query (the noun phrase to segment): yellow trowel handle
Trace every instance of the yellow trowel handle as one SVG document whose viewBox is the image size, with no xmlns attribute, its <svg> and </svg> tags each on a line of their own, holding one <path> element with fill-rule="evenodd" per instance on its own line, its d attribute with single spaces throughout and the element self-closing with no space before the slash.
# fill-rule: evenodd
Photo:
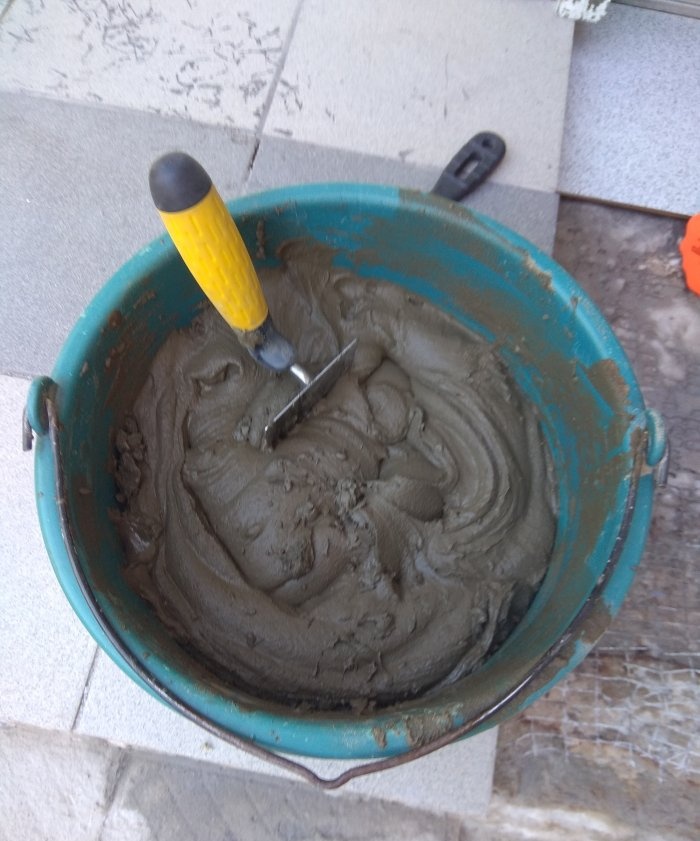
<svg viewBox="0 0 700 841">
<path fill-rule="evenodd" d="M 275 370 L 286 370 L 294 360 L 294 349 L 276 330 L 269 316 L 268 306 L 259 280 L 246 247 L 234 222 L 208 174 L 196 160 L 183 152 L 172 152 L 158 159 L 152 166 L 149 177 L 152 198 L 167 230 L 184 262 L 210 301 L 230 326 L 237 331 L 242 342 L 259 362 Z"/>
</svg>

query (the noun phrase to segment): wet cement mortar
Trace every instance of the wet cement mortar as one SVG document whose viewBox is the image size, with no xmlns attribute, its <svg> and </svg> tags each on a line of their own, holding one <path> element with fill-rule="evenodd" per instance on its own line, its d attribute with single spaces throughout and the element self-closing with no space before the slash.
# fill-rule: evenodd
<svg viewBox="0 0 700 841">
<path fill-rule="evenodd" d="M 240 687 L 263 699 L 324 709 L 365 708 L 436 692 L 473 670 L 518 622 L 542 580 L 554 539 L 556 502 L 552 469 L 534 408 L 521 396 L 492 347 L 438 309 L 394 285 L 369 281 L 331 268 L 331 252 L 293 242 L 284 247 L 282 268 L 267 270 L 261 275 L 275 320 L 312 371 L 318 370 L 352 338 L 360 340 L 352 369 L 272 453 L 259 448 L 264 425 L 299 388 L 291 375 L 276 376 L 256 364 L 213 308 L 206 309 L 189 328 L 171 335 L 157 356 L 142 391 L 117 436 L 117 482 L 124 511 L 116 518 L 127 550 L 127 578 L 179 638 Z"/>
<path fill-rule="evenodd" d="M 546 696 L 500 727 L 495 780 L 496 799 L 491 816 L 501 822 L 493 836 L 482 826 L 474 837 L 510 837 L 505 830 L 511 820 L 530 827 L 534 838 L 568 815 L 561 837 L 571 837 L 571 820 L 594 838 L 694 839 L 700 837 L 697 802 L 700 795 L 700 744 L 697 718 L 700 707 L 700 587 L 697 574 L 697 554 L 700 543 L 700 299 L 685 289 L 677 245 L 685 227 L 682 221 L 582 202 L 561 201 L 555 255 L 598 304 L 627 352 L 648 404 L 664 415 L 672 447 L 668 485 L 656 493 L 654 514 L 644 557 L 622 609 L 591 655 Z"/>
</svg>

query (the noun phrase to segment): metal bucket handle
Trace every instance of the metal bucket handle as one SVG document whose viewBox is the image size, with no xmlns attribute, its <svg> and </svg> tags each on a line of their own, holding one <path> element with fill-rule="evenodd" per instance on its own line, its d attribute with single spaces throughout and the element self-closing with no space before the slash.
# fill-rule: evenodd
<svg viewBox="0 0 700 841">
<path fill-rule="evenodd" d="M 595 586 L 564 634 L 540 659 L 518 685 L 479 713 L 457 727 L 427 743 L 396 756 L 360 764 L 332 778 L 321 777 L 305 765 L 261 746 L 245 738 L 234 735 L 204 718 L 199 712 L 176 696 L 169 688 L 148 672 L 116 632 L 112 623 L 95 598 L 77 556 L 69 517 L 59 437 L 60 425 L 55 402 L 56 383 L 47 376 L 33 380 L 23 418 L 23 449 L 32 449 L 33 433 L 48 435 L 55 474 L 55 493 L 61 532 L 69 561 L 82 595 L 110 643 L 129 666 L 153 692 L 191 721 L 227 743 L 296 775 L 325 790 L 337 789 L 355 778 L 394 768 L 429 754 L 462 738 L 493 717 L 504 707 L 517 698 L 579 632 L 615 569 L 626 540 L 633 514 L 639 477 L 654 466 L 656 485 L 664 485 L 668 462 L 668 444 L 660 415 L 652 410 L 646 412 L 646 446 L 636 452 L 621 526 L 605 568 Z"/>
</svg>

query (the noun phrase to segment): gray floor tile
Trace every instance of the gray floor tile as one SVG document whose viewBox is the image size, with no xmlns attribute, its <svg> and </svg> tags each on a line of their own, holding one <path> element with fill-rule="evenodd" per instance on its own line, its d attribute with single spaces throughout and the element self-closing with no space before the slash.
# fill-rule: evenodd
<svg viewBox="0 0 700 841">
<path fill-rule="evenodd" d="M 94 736 L 163 753 L 239 767 L 252 771 L 265 771 L 266 767 L 262 762 L 246 755 L 217 739 L 149 695 L 125 675 L 104 653 L 100 651 L 91 675 L 90 682 L 81 711 L 76 723 L 76 732 L 85 735 Z"/>
<path fill-rule="evenodd" d="M 363 183 L 376 183 L 430 190 L 440 173 L 440 167 L 421 166 L 401 160 L 328 147 L 280 137 L 265 135 L 262 139 L 246 187 L 248 192 L 281 187 L 292 184 L 340 181 L 351 181 Z"/>
<path fill-rule="evenodd" d="M 49 3 L 17 0 L 8 10 L 0 25 L 0 87 L 6 90 L 29 91 L 65 99 L 127 107 L 252 130 L 259 125 L 299 0 L 271 0 L 253 5 L 243 0 L 179 0 L 163 5 L 146 0 L 107 0 L 79 3 L 72 0 L 55 0 Z"/>
<path fill-rule="evenodd" d="M 4 774 L 0 791 L 0 838 L 27 841 L 196 841 L 298 841 L 323 838 L 338 841 L 393 841 L 400 838 L 418 841 L 456 841 L 461 838 L 459 821 L 452 817 L 408 809 L 377 800 L 369 801 L 345 794 L 335 797 L 303 783 L 293 783 L 187 760 L 175 760 L 154 753 L 112 746 L 103 740 L 24 727 L 0 728 L 0 768 Z"/>
<path fill-rule="evenodd" d="M 379 183 L 421 190 L 430 190 L 440 174 L 441 167 L 421 166 L 398 160 L 322 147 L 293 140 L 265 136 L 260 145 L 246 188 L 249 193 L 297 183 L 309 183 L 327 181 L 353 181 L 363 183 Z M 464 201 L 466 205 L 497 220 L 516 231 L 546 251 L 551 251 L 556 226 L 558 198 L 555 194 L 501 184 L 489 181 Z M 446 156 L 445 164 L 467 139 L 466 134 Z"/>
<path fill-rule="evenodd" d="M 71 609 L 55 577 L 40 534 L 35 503 L 32 456 L 21 451 L 20 435 L 22 415 L 29 382 L 0 375 L 0 461 L 3 477 L 0 487 L 0 650 L 0 722 L 18 721 L 47 728 L 70 729 L 75 716 L 95 651 L 95 645 Z"/>
<path fill-rule="evenodd" d="M 554 243 L 559 203 L 559 198 L 557 194 L 491 183 L 487 183 L 480 187 L 478 192 L 465 201 L 468 206 L 500 222 L 518 233 L 547 253 L 551 253 Z"/>
<path fill-rule="evenodd" d="M 297 778 L 262 760 L 236 749 L 191 723 L 150 696 L 124 675 L 104 654 L 100 653 L 91 676 L 90 683 L 76 726 L 76 732 L 175 756 L 203 760 L 243 771 L 288 779 Z M 401 803 L 409 807 L 466 814 L 483 813 L 489 803 L 497 736 L 496 728 L 399 768 L 352 781 L 343 791 Z M 304 758 L 303 761 L 324 777 L 334 776 L 357 763 Z"/>
<path fill-rule="evenodd" d="M 446 815 L 432 815 L 383 803 L 345 796 L 333 797 L 308 785 L 289 783 L 190 762 L 175 763 L 142 753 L 130 755 L 102 832 L 101 841 L 122 841 L 133 838 L 143 841 L 238 839 L 242 841 L 301 841 L 305 839 L 333 839 L 337 841 L 392 841 L 403 838 L 419 841 L 456 841 L 461 836 L 459 822 Z"/>
<path fill-rule="evenodd" d="M 441 165 L 468 136 L 484 130 L 496 130 L 510 142 L 512 153 L 496 177 L 498 182 L 547 191 L 555 190 L 559 164 L 573 23 L 556 16 L 550 0 L 472 0 L 466 5 L 458 0 L 434 4 L 360 0 L 351 4 L 305 0 L 264 129 L 267 134 L 282 134 L 303 141 L 431 165 Z"/>
<path fill-rule="evenodd" d="M 700 20 L 612 4 L 606 17 L 598 25 L 577 27 L 571 68 L 560 181 L 562 192 L 636 206 L 684 214 L 700 212 L 700 190 L 698 186 L 700 155 L 697 132 L 700 121 Z"/>
<path fill-rule="evenodd" d="M 98 841 L 111 801 L 122 752 L 115 747 L 99 740 L 77 739 L 68 734 L 23 727 L 0 727 L 0 766 L 3 782 L 0 788 L 0 838 L 32 841 Z M 132 833 L 122 835 L 122 841 L 138 841 L 138 836 Z"/>
<path fill-rule="evenodd" d="M 0 175 L 4 211 L 0 216 L 0 290 L 7 305 L 0 310 L 0 372 L 27 374 L 49 373 L 63 341 L 82 310 L 107 278 L 140 247 L 163 231 L 160 221 L 152 206 L 147 181 L 150 163 L 161 153 L 176 148 L 192 151 L 207 167 L 225 195 L 235 195 L 243 181 L 254 144 L 251 138 L 227 130 L 138 112 L 74 105 L 25 95 L 0 93 Z"/>
</svg>

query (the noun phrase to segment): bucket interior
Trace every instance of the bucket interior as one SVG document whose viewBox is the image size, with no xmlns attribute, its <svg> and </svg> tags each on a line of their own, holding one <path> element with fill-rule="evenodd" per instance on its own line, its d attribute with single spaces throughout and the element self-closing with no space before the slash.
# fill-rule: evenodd
<svg viewBox="0 0 700 841">
<path fill-rule="evenodd" d="M 381 719 L 449 715 L 450 721 L 463 720 L 490 700 L 508 693 L 562 636 L 603 573 L 621 528 L 637 451 L 642 400 L 627 361 L 602 316 L 563 270 L 514 234 L 455 205 L 420 195 L 379 188 L 324 185 L 250 197 L 230 204 L 250 253 L 256 254 L 256 232 L 261 221 L 265 224 L 266 258 L 256 260 L 257 266 L 275 266 L 277 248 L 289 239 L 310 238 L 336 249 L 335 264 L 368 278 L 397 284 L 427 299 L 494 343 L 515 381 L 537 407 L 555 467 L 559 504 L 557 534 L 548 572 L 528 612 L 513 633 L 481 667 L 430 701 L 415 700 L 381 712 Z M 372 755 L 368 726 L 350 714 L 298 713 L 257 701 L 214 675 L 175 642 L 147 604 L 127 586 L 122 573 L 123 551 L 109 511 L 115 507 L 115 487 L 111 472 L 115 427 L 139 394 L 152 359 L 170 332 L 189 324 L 204 302 L 202 293 L 165 237 L 143 250 L 108 283 L 85 312 L 62 353 L 55 370 L 61 449 L 72 540 L 93 594 L 136 657 L 175 692 L 220 727 L 273 747 L 326 756 Z M 316 744 L 313 730 L 320 722 L 338 734 L 334 746 Z M 374 755 L 402 751 L 405 742 L 383 739 Z M 60 580 L 67 574 L 57 567 Z"/>
</svg>

